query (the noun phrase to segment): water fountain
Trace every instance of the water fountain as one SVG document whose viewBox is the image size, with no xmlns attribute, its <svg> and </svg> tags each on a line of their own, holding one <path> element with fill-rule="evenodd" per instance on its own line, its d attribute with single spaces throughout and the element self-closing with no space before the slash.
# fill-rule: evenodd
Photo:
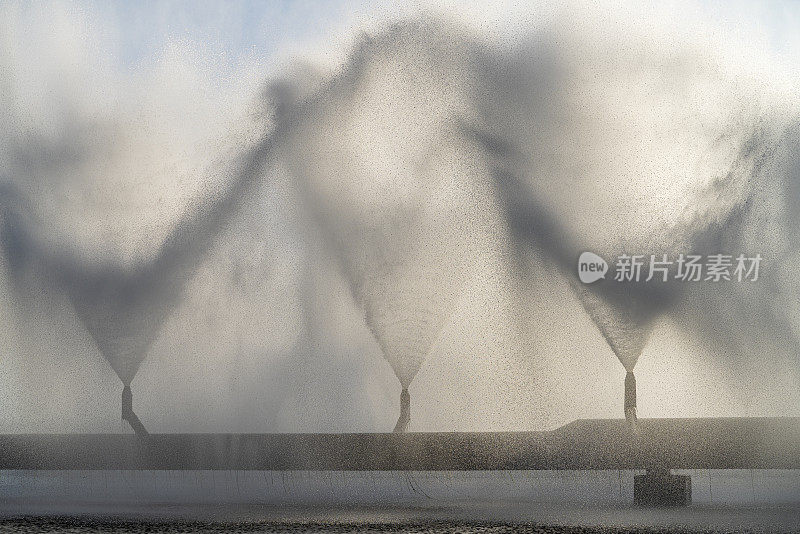
<svg viewBox="0 0 800 534">
<path fill-rule="evenodd" d="M 277 130 L 243 158 L 242 170 L 224 192 L 193 208 L 176 227 L 153 261 L 135 269 L 84 264 L 49 252 L 27 233 L 16 203 L 3 210 L 3 246 L 14 264 L 31 258 L 43 266 L 66 293 L 100 349 L 123 383 L 122 414 L 139 435 L 147 433 L 133 410 L 131 383 L 154 338 L 217 234 L 275 154 L 301 182 L 305 197 L 339 259 L 357 302 L 401 386 L 398 432 L 407 431 L 411 418 L 409 386 L 430 353 L 470 271 L 474 240 L 482 238 L 474 197 L 493 170 L 491 159 L 503 160 L 494 173 L 518 246 L 534 243 L 568 275 L 580 301 L 626 370 L 624 406 L 628 426 L 621 421 L 580 421 L 552 432 L 416 434 L 402 437 L 387 434 L 309 435 L 154 435 L 135 445 L 117 436 L 4 436 L 0 466 L 14 469 L 46 466 L 57 469 L 128 468 L 175 469 L 424 469 L 557 469 L 644 468 L 652 470 L 639 493 L 660 492 L 671 475 L 654 459 L 673 467 L 767 465 L 777 468 L 798 467 L 797 449 L 783 445 L 797 442 L 796 421 L 756 419 L 744 423 L 709 420 L 641 421 L 641 434 L 632 440 L 629 425 L 637 421 L 634 369 L 654 320 L 680 295 L 673 285 L 615 284 L 609 280 L 588 287 L 574 281 L 577 252 L 589 248 L 610 255 L 630 247 L 620 235 L 653 253 L 688 250 L 748 198 L 745 184 L 770 146 L 751 135 L 752 117 L 736 117 L 743 135 L 709 135 L 711 148 L 724 144 L 719 161 L 702 152 L 691 164 L 715 204 L 700 203 L 700 209 L 674 210 L 679 222 L 660 220 L 651 204 L 618 222 L 620 190 L 603 179 L 641 163 L 649 180 L 658 175 L 646 162 L 686 160 L 682 143 L 666 144 L 672 152 L 648 160 L 627 159 L 630 139 L 662 143 L 675 134 L 671 115 L 647 117 L 629 138 L 621 134 L 625 157 L 607 173 L 593 173 L 600 164 L 621 156 L 616 145 L 593 161 L 601 149 L 581 138 L 537 128 L 563 122 L 535 121 L 534 138 L 515 131 L 504 137 L 505 118 L 560 118 L 561 107 L 552 113 L 510 105 L 506 112 L 514 117 L 493 117 L 485 109 L 504 101 L 503 78 L 479 101 L 482 88 L 475 69 L 464 43 L 435 27 L 418 35 L 419 25 L 400 25 L 382 37 L 365 39 L 351 63 L 317 94 L 281 108 Z M 689 121 L 689 136 L 708 125 L 708 117 L 680 101 L 680 117 Z M 586 104 L 587 115 L 618 118 L 637 115 Z M 667 228 L 649 241 L 637 241 L 645 231 L 630 222 L 638 217 L 644 229 Z M 516 157 L 532 144 L 535 157 L 520 164 Z M 765 464 L 756 449 L 760 443 L 771 456 Z M 558 153 L 563 146 L 582 148 L 580 153 Z M 552 169 L 560 170 L 554 182 L 545 180 Z M 567 212 L 567 216 L 551 216 L 554 206 Z M 655 77 L 660 80 L 663 64 L 656 61 Z M 656 208 L 670 205 L 654 194 Z M 624 95 L 631 87 L 622 82 L 617 88 Z M 529 163 L 545 160 L 549 169 Z M 582 126 L 583 115 L 569 125 Z M 579 209 L 596 207 L 599 215 Z M 616 135 L 625 129 L 611 123 Z M 612 105 L 626 99 L 607 98 Z"/>
</svg>

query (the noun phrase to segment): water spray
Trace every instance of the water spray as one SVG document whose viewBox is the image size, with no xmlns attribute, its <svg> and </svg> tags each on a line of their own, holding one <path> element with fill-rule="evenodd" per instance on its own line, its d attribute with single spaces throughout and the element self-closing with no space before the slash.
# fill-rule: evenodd
<svg viewBox="0 0 800 534">
<path fill-rule="evenodd" d="M 308 177 L 307 191 L 316 192 L 319 215 L 336 214 L 322 224 L 333 234 L 358 301 L 367 307 L 367 321 L 403 385 L 396 431 L 405 431 L 410 421 L 409 383 L 431 346 L 459 289 L 464 267 L 455 258 L 465 253 L 464 235 L 472 235 L 455 216 L 466 210 L 442 176 L 459 176 L 466 183 L 485 172 L 483 162 L 474 163 L 476 142 L 503 163 L 492 171 L 513 231 L 520 242 L 534 241 L 574 279 L 576 249 L 566 236 L 578 235 L 541 207 L 555 205 L 556 198 L 535 198 L 552 185 L 544 182 L 531 189 L 519 188 L 522 177 L 560 176 L 535 166 L 552 147 L 542 145 L 518 165 L 514 151 L 561 134 L 537 128 L 535 136 L 511 119 L 551 119 L 560 126 L 559 114 L 535 106 L 550 101 L 548 89 L 561 90 L 520 76 L 520 86 L 490 69 L 476 74 L 467 54 L 453 53 L 467 50 L 441 27 L 398 26 L 390 33 L 363 41 L 348 68 L 315 97 L 277 111 L 279 128 L 243 158 L 243 170 L 220 195 L 214 195 L 183 218 L 151 264 L 132 270 L 91 270 L 25 239 L 6 246 L 33 249 L 69 296 L 103 354 L 123 381 L 122 416 L 135 429 L 147 432 L 133 411 L 130 382 L 165 318 L 180 299 L 180 292 L 224 223 L 246 195 L 279 142 L 291 172 Z M 614 310 L 626 312 L 610 327 L 590 312 L 619 358 L 636 358 L 642 350 L 618 350 L 631 335 L 645 342 L 648 324 L 602 282 L 585 290 Z M 672 289 L 633 288 L 630 302 L 645 304 L 653 315 L 666 309 Z M 625 419 L 636 422 L 636 385 L 631 369 L 625 379 Z M 488 87 L 510 89 L 486 91 L 488 102 L 477 102 L 469 81 L 484 76 Z M 460 129 L 442 125 L 481 123 L 471 112 L 473 105 L 486 114 L 490 128 L 473 127 Z M 699 225 L 691 232 L 669 231 L 689 243 L 709 225 Z M 703 114 L 688 113 L 686 132 L 694 132 L 696 114 L 702 126 L 708 122 Z M 414 170 L 383 182 L 387 168 Z M 710 165 L 704 176 L 726 176 L 727 168 Z M 745 142 L 742 160 L 753 159 L 760 152 Z M 536 90 L 531 101 L 517 98 L 520 87 Z M 674 114 L 664 118 L 681 119 L 687 109 L 681 98 Z M 445 202 L 452 202 L 451 211 L 425 220 Z M 453 60 L 452 69 L 441 73 L 427 66 L 448 64 Z M 441 221 L 456 221 L 449 236 L 444 234 Z M 581 168 L 570 152 L 563 156 L 571 168 Z M 408 203 L 385 203 L 393 192 Z M 670 135 L 676 123 L 666 120 L 667 129 L 654 132 Z M 654 239 L 652 245 L 660 250 L 669 243 Z M 370 135 L 340 135 L 355 129 Z M 596 180 L 588 180 L 584 191 L 599 192 L 589 188 Z M 412 68 L 426 56 L 425 68 Z M 579 138 L 563 146 L 582 146 Z M 599 106 L 593 115 L 602 116 L 606 108 Z M 634 168 L 635 161 L 623 161 L 625 168 Z M 502 113 L 496 117 L 491 113 L 496 104 Z M 614 194 L 613 214 L 619 212 Z M 546 76 L 555 81 L 569 77 Z M 717 197 L 717 184 L 709 189 Z M 614 82 L 617 72 L 608 71 Z M 616 103 L 613 92 L 607 101 Z M 720 142 L 712 135 L 713 147 Z"/>
<path fill-rule="evenodd" d="M 303 101 L 303 79 L 285 81 L 268 91 L 278 102 L 280 120 L 292 124 L 291 139 L 283 142 L 284 161 L 325 240 L 336 255 L 357 305 L 363 309 L 365 321 L 401 385 L 400 412 L 394 431 L 403 433 L 410 423 L 410 396 L 407 389 L 428 356 L 453 310 L 479 254 L 481 239 L 492 234 L 485 223 L 485 206 L 475 199 L 485 198 L 491 188 L 486 183 L 489 169 L 477 146 L 460 132 L 460 117 L 471 109 L 472 42 L 435 24 L 397 24 L 386 31 L 360 41 L 340 72 Z"/>
<path fill-rule="evenodd" d="M 274 149 L 280 137 L 278 128 L 241 156 L 239 171 L 222 193 L 201 199 L 193 205 L 175 227 L 152 262 L 131 269 L 118 265 L 99 265 L 82 261 L 70 253 L 51 249 L 31 225 L 15 218 L 5 217 L 0 244 L 15 261 L 29 260 L 48 275 L 48 279 L 68 296 L 78 317 L 92 337 L 98 349 L 123 383 L 121 399 L 121 416 L 139 437 L 149 434 L 133 409 L 131 383 L 164 322 L 180 301 L 183 288 L 192 276 L 222 230 L 263 174 L 267 162 L 274 160 Z M 16 187 L 0 185 L 0 192 L 7 190 L 17 193 Z M 25 201 L 24 195 L 11 209 Z"/>
</svg>

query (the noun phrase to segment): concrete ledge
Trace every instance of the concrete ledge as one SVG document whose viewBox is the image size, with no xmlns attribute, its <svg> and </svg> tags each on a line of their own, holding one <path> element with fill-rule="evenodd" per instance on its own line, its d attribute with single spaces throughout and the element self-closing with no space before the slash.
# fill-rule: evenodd
<svg viewBox="0 0 800 534">
<path fill-rule="evenodd" d="M 644 469 L 657 465 L 675 469 L 800 469 L 800 418 L 747 418 L 707 419 L 640 419 L 638 433 L 632 433 L 624 420 L 580 420 L 550 432 L 319 434 L 152 434 L 140 437 L 129 434 L 46 434 L 0 435 L 0 469 L 26 469 L 74 470 L 81 469 L 217 470 L 224 469 L 248 470 L 423 471 L 450 470 L 565 470 Z"/>
</svg>

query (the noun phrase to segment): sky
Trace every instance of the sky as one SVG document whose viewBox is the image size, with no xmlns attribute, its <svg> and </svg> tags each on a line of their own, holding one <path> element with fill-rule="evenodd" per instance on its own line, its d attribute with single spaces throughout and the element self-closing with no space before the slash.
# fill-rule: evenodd
<svg viewBox="0 0 800 534">
<path fill-rule="evenodd" d="M 71 5 L 76 9 L 98 12 L 108 24 L 109 32 L 114 32 L 115 58 L 121 67 L 132 68 L 158 57 L 168 43 L 176 41 L 189 41 L 205 48 L 211 53 L 219 56 L 226 62 L 234 63 L 250 57 L 270 60 L 287 51 L 318 43 L 340 32 L 354 21 L 387 11 L 388 2 L 344 1 L 243 1 L 221 2 L 203 0 L 198 2 L 169 1 L 159 2 L 79 2 Z"/>
<path fill-rule="evenodd" d="M 294 43 L 316 41 L 327 34 L 335 33 L 355 21 L 412 11 L 414 2 L 407 2 L 403 7 L 387 1 L 319 0 L 230 1 L 218 2 L 213 0 L 189 1 L 161 1 L 129 2 L 115 0 L 108 2 L 77 1 L 76 8 L 101 11 L 118 33 L 119 58 L 120 64 L 131 65 L 158 54 L 168 40 L 190 39 L 206 45 L 232 59 L 252 54 L 269 56 Z M 698 10 L 743 31 L 758 30 L 776 53 L 795 57 L 800 50 L 796 28 L 800 18 L 800 4 L 791 0 L 768 0 L 764 2 L 705 0 L 697 4 Z M 462 10 L 472 18 L 497 21 L 510 18 L 520 10 L 519 3 L 501 0 L 494 2 L 441 2 L 438 9 L 455 11 Z"/>
</svg>

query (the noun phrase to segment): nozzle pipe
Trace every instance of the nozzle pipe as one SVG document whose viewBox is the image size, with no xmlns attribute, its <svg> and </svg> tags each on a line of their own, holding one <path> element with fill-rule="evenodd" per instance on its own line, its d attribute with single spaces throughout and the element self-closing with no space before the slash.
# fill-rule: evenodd
<svg viewBox="0 0 800 534">
<path fill-rule="evenodd" d="M 403 388 L 400 397 L 400 414 L 393 432 L 399 433 L 406 432 L 410 421 L 410 395 L 407 388 Z"/>
<path fill-rule="evenodd" d="M 628 371 L 625 378 L 624 387 L 625 391 L 624 398 L 624 410 L 625 418 L 632 427 L 635 427 L 637 420 L 636 397 L 636 380 L 632 371 Z"/>
<path fill-rule="evenodd" d="M 143 437 L 148 435 L 148 433 L 144 426 L 138 417 L 134 412 L 132 406 L 132 392 L 129 385 L 125 385 L 122 392 L 121 405 L 122 403 L 122 419 L 129 423 L 137 436 Z"/>
</svg>

